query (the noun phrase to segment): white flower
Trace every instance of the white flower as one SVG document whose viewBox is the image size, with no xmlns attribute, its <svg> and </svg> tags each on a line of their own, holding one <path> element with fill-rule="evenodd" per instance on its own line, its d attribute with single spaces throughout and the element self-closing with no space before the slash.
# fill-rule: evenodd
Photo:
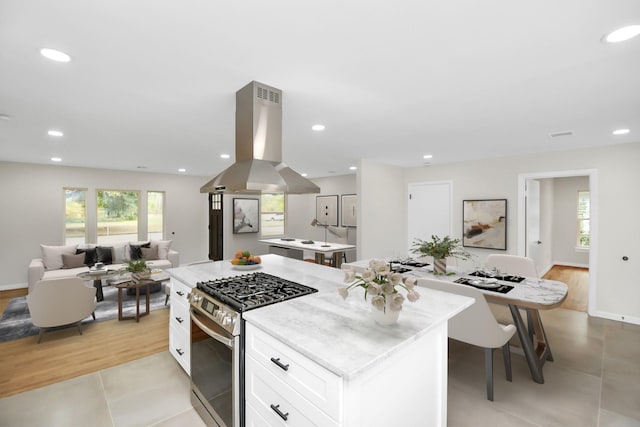
<svg viewBox="0 0 640 427">
<path fill-rule="evenodd" d="M 412 290 L 415 286 L 417 281 L 417 279 L 413 277 L 409 277 L 404 280 L 404 284 L 405 286 L 408 290 Z"/>
<path fill-rule="evenodd" d="M 420 298 L 420 294 L 416 291 L 414 290 L 410 290 L 407 294 L 407 298 L 410 302 L 414 302 L 418 300 Z"/>
<path fill-rule="evenodd" d="M 371 302 L 374 307 L 379 310 L 383 310 L 385 305 L 385 300 L 382 296 L 378 295 L 372 298 Z"/>
<path fill-rule="evenodd" d="M 387 282 L 380 285 L 383 292 L 387 294 L 391 294 L 393 293 L 395 289 L 393 284 L 389 282 Z"/>
<path fill-rule="evenodd" d="M 394 286 L 399 284 L 402 283 L 402 278 L 403 280 L 402 274 L 396 272 L 392 272 L 388 277 L 389 277 L 389 282 L 393 284 Z"/>
<path fill-rule="evenodd" d="M 396 293 L 389 297 L 391 298 L 391 303 L 390 308 L 394 311 L 398 311 L 402 309 L 402 305 L 404 301 L 404 296 L 399 293 Z"/>
<path fill-rule="evenodd" d="M 349 269 L 345 269 L 347 270 L 344 270 L 344 282 L 353 282 L 355 279 L 355 271 Z"/>
<path fill-rule="evenodd" d="M 378 295 L 381 293 L 381 286 L 375 283 L 370 283 L 367 288 L 368 295 L 369 294 L 373 296 Z"/>
<path fill-rule="evenodd" d="M 343 299 L 346 299 L 348 296 L 348 290 L 346 286 L 339 286 L 338 288 L 338 292 L 340 296 L 342 296 Z"/>
<path fill-rule="evenodd" d="M 391 273 L 390 267 L 388 264 L 384 263 L 379 263 L 381 264 L 377 264 L 374 270 L 378 275 L 382 276 L 386 276 Z"/>
<path fill-rule="evenodd" d="M 370 282 L 376 278 L 376 274 L 373 270 L 367 269 L 362 274 L 362 279 L 366 282 Z"/>
</svg>

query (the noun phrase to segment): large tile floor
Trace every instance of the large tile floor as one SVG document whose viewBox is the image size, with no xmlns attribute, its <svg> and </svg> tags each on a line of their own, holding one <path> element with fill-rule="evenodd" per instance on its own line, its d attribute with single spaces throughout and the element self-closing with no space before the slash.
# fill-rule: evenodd
<svg viewBox="0 0 640 427">
<path fill-rule="evenodd" d="M 513 383 L 505 381 L 501 352 L 496 351 L 494 363 L 495 375 L 494 402 L 486 401 L 482 349 L 455 342 L 450 342 L 448 409 L 448 426 L 581 426 L 619 427 L 640 426 L 640 327 L 601 319 L 589 318 L 585 313 L 558 309 L 542 313 L 555 361 L 544 366 L 545 385 L 532 382 L 524 357 L 513 354 Z M 164 352 L 146 358 L 0 400 L 0 426 L 200 426 L 204 425 L 190 405 L 188 378 L 168 353 Z"/>
</svg>

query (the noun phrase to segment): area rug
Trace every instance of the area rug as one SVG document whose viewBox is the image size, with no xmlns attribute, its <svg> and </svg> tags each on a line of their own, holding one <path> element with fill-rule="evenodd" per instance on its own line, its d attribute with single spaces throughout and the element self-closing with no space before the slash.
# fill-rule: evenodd
<svg viewBox="0 0 640 427">
<path fill-rule="evenodd" d="M 39 334 L 39 328 L 33 325 L 27 304 L 26 296 L 11 299 L 0 320 L 0 343 Z M 90 316 L 82 321 L 83 325 L 93 322 L 100 322 L 117 318 L 118 313 L 117 296 L 117 288 L 111 286 L 103 287 L 104 300 L 97 303 L 95 314 L 96 318 L 95 320 Z M 166 306 L 164 305 L 166 294 L 162 291 L 150 293 L 150 311 L 159 309 L 168 308 L 170 303 Z M 128 295 L 123 290 L 123 315 L 131 315 L 135 314 L 135 296 Z M 145 309 L 144 305 L 145 299 L 144 295 L 141 295 L 140 308 L 143 313 Z"/>
</svg>

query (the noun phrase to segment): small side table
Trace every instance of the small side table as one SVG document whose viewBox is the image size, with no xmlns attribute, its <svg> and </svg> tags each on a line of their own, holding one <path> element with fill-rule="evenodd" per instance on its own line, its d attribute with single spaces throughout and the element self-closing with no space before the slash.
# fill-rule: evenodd
<svg viewBox="0 0 640 427">
<path fill-rule="evenodd" d="M 150 310 L 150 289 L 153 284 L 162 282 L 162 280 L 156 280 L 150 279 L 148 280 L 142 280 L 137 283 L 130 281 L 121 283 L 116 285 L 118 292 L 118 320 L 131 320 L 135 319 L 138 323 L 140 318 L 149 314 Z M 135 289 L 136 305 L 136 312 L 135 316 L 123 316 L 122 311 L 122 290 L 131 289 Z M 146 307 L 146 311 L 140 314 L 140 289 L 145 286 Z"/>
<path fill-rule="evenodd" d="M 104 300 L 102 285 L 102 279 L 104 278 L 113 276 L 120 273 L 118 270 L 109 270 L 105 269 L 100 271 L 92 270 L 87 272 L 80 273 L 76 276 L 82 279 L 93 279 L 94 286 L 96 289 L 96 301 L 99 302 Z"/>
</svg>

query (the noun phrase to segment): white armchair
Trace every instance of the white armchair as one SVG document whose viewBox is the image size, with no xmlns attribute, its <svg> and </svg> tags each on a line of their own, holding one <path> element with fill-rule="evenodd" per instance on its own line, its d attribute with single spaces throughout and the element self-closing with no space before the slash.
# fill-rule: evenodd
<svg viewBox="0 0 640 427">
<path fill-rule="evenodd" d="M 467 296 L 476 299 L 472 305 L 449 320 L 448 325 L 448 336 L 453 339 L 484 348 L 485 352 L 485 370 L 487 399 L 493 402 L 493 353 L 494 349 L 502 347 L 507 381 L 511 382 L 512 378 L 509 341 L 516 332 L 516 328 L 513 324 L 503 325 L 497 322 L 490 309 L 483 294 L 478 290 L 469 286 L 432 279 L 418 279 L 417 285 L 435 290 Z"/>
<path fill-rule="evenodd" d="M 95 319 L 94 311 L 96 306 L 96 288 L 86 285 L 81 278 L 64 278 L 52 280 L 38 281 L 26 298 L 31 317 L 34 325 L 40 328 L 38 343 L 40 343 L 46 330 L 55 327 L 69 325 L 77 325 L 81 336 L 82 334 L 81 321 L 90 315 Z"/>
</svg>

